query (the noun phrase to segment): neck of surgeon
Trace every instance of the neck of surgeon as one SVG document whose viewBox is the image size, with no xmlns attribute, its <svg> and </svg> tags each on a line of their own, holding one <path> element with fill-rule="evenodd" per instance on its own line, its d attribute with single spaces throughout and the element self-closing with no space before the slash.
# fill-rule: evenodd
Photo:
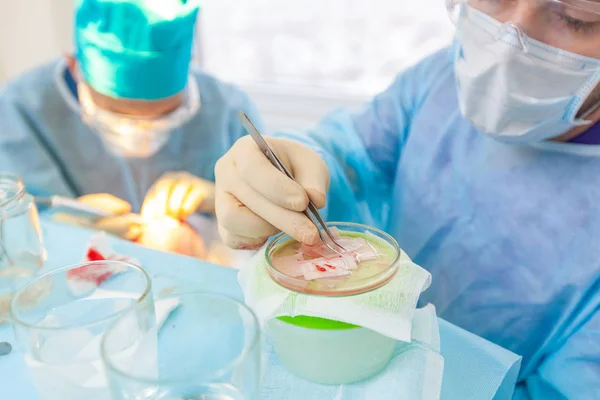
<svg viewBox="0 0 600 400">
<path fill-rule="evenodd" d="M 593 126 L 600 121 L 600 87 L 598 87 L 584 104 L 579 114 L 582 118 L 584 115 L 586 120 L 590 121 L 590 124 L 577 127 L 551 140 L 559 142 L 568 142 L 581 135 Z M 590 115 L 585 116 L 586 114 Z"/>
</svg>

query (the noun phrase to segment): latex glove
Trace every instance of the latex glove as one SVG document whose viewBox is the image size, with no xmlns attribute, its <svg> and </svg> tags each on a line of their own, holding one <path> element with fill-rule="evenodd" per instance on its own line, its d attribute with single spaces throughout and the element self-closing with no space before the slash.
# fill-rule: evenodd
<svg viewBox="0 0 600 400">
<path fill-rule="evenodd" d="M 113 216 L 125 215 L 131 213 L 131 205 L 126 201 L 107 193 L 99 193 L 97 194 L 91 194 L 82 196 L 77 199 L 80 202 L 85 205 L 99 209 Z"/>
<path fill-rule="evenodd" d="M 89 227 L 100 231 L 104 231 L 130 241 L 134 241 L 138 239 L 142 233 L 141 217 L 139 215 L 130 213 L 124 215 L 104 218 L 90 222 Z"/>
<path fill-rule="evenodd" d="M 164 217 L 147 221 L 143 226 L 143 230 L 137 241 L 140 244 L 153 249 L 162 251 L 175 253 L 203 259 L 207 256 L 203 239 L 187 224 L 173 219 L 169 217 Z"/>
<path fill-rule="evenodd" d="M 295 239 L 308 244 L 315 244 L 319 239 L 318 231 L 312 222 L 301 212 L 307 208 L 309 197 L 318 208 L 322 208 L 326 202 L 326 195 L 329 185 L 329 172 L 325 163 L 317 153 L 298 143 L 284 139 L 266 138 L 267 142 L 299 183 L 294 182 L 273 166 L 250 137 L 246 136 L 238 140 L 228 153 L 219 160 L 215 168 L 216 180 L 216 210 L 220 234 L 224 242 L 231 247 L 238 249 L 255 249 L 263 245 L 268 238 L 279 231 L 283 231 Z"/>
<path fill-rule="evenodd" d="M 195 212 L 204 212 L 214 214 L 215 208 L 215 191 L 213 183 L 197 177 L 187 172 L 171 172 L 165 174 L 155 182 L 146 195 L 141 211 L 142 217 L 147 220 L 157 219 L 168 216 L 176 220 L 183 221 L 190 215 Z"/>
<path fill-rule="evenodd" d="M 139 216 L 131 214 L 131 204 L 110 194 L 104 193 L 85 195 L 76 199 L 81 203 L 107 212 L 111 216 L 94 220 L 75 216 L 64 213 L 58 213 L 53 216 L 54 219 L 62 222 L 91 228 L 97 230 L 101 230 L 128 240 L 135 240 L 141 233 L 141 229 Z"/>
</svg>

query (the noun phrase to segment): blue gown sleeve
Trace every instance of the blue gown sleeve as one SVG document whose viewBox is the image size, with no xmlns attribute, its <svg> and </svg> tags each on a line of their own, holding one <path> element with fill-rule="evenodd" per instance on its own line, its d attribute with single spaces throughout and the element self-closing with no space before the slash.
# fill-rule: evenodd
<svg viewBox="0 0 600 400">
<path fill-rule="evenodd" d="M 306 145 L 321 155 L 328 165 L 331 176 L 331 184 L 328 194 L 328 203 L 323 213 L 329 221 L 350 221 L 359 222 L 383 228 L 390 209 L 390 201 L 394 185 L 396 169 L 403 145 L 408 136 L 413 115 L 431 88 L 441 76 L 451 72 L 451 59 L 448 49 L 444 49 L 402 73 L 397 78 L 388 89 L 375 97 L 355 113 L 344 110 L 335 111 L 329 115 L 314 129 L 304 132 L 285 131 L 273 133 L 275 137 L 291 139 Z"/>
<path fill-rule="evenodd" d="M 37 126 L 28 118 L 23 110 L 25 106 L 16 99 L 8 89 L 0 93 L 0 172 L 18 174 L 23 180 L 29 193 L 37 196 L 58 195 L 73 197 L 75 193 L 66 180 L 60 166 L 46 146 Z"/>
<path fill-rule="evenodd" d="M 514 400 L 543 400 L 576 399 L 587 400 L 600 399 L 600 307 L 597 306 L 591 318 L 584 323 L 562 343 L 561 347 L 545 358 L 537 370 L 518 385 L 514 396 Z"/>
</svg>

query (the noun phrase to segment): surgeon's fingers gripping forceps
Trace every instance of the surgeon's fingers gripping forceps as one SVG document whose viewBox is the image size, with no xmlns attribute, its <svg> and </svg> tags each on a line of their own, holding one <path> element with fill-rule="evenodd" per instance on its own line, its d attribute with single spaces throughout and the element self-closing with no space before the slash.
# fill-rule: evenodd
<svg viewBox="0 0 600 400">
<path fill-rule="evenodd" d="M 263 153 L 272 164 L 289 178 L 296 182 L 293 176 L 275 154 L 257 129 L 244 112 L 240 112 L 239 117 L 240 121 Z M 337 243 L 335 239 L 325 223 L 313 202 L 309 198 L 308 208 L 303 212 L 316 227 L 323 242 L 329 249 L 339 254 L 339 251 L 332 247 L 329 241 L 344 252 L 346 249 Z M 324 231 L 327 237 L 322 236 Z M 320 225 L 322 229 L 318 229 Z"/>
</svg>

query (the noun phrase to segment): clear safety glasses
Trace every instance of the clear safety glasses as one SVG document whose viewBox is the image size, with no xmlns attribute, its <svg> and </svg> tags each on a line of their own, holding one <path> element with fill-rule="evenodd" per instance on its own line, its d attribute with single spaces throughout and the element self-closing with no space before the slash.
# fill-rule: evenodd
<svg viewBox="0 0 600 400">
<path fill-rule="evenodd" d="M 500 40 L 507 42 L 536 58 L 564 67 L 581 70 L 596 70 L 600 68 L 600 0 L 445 0 L 452 21 L 457 27 L 458 36 L 475 33 L 462 29 L 468 26 L 478 26 L 477 35 L 471 38 L 485 45 Z"/>
</svg>

